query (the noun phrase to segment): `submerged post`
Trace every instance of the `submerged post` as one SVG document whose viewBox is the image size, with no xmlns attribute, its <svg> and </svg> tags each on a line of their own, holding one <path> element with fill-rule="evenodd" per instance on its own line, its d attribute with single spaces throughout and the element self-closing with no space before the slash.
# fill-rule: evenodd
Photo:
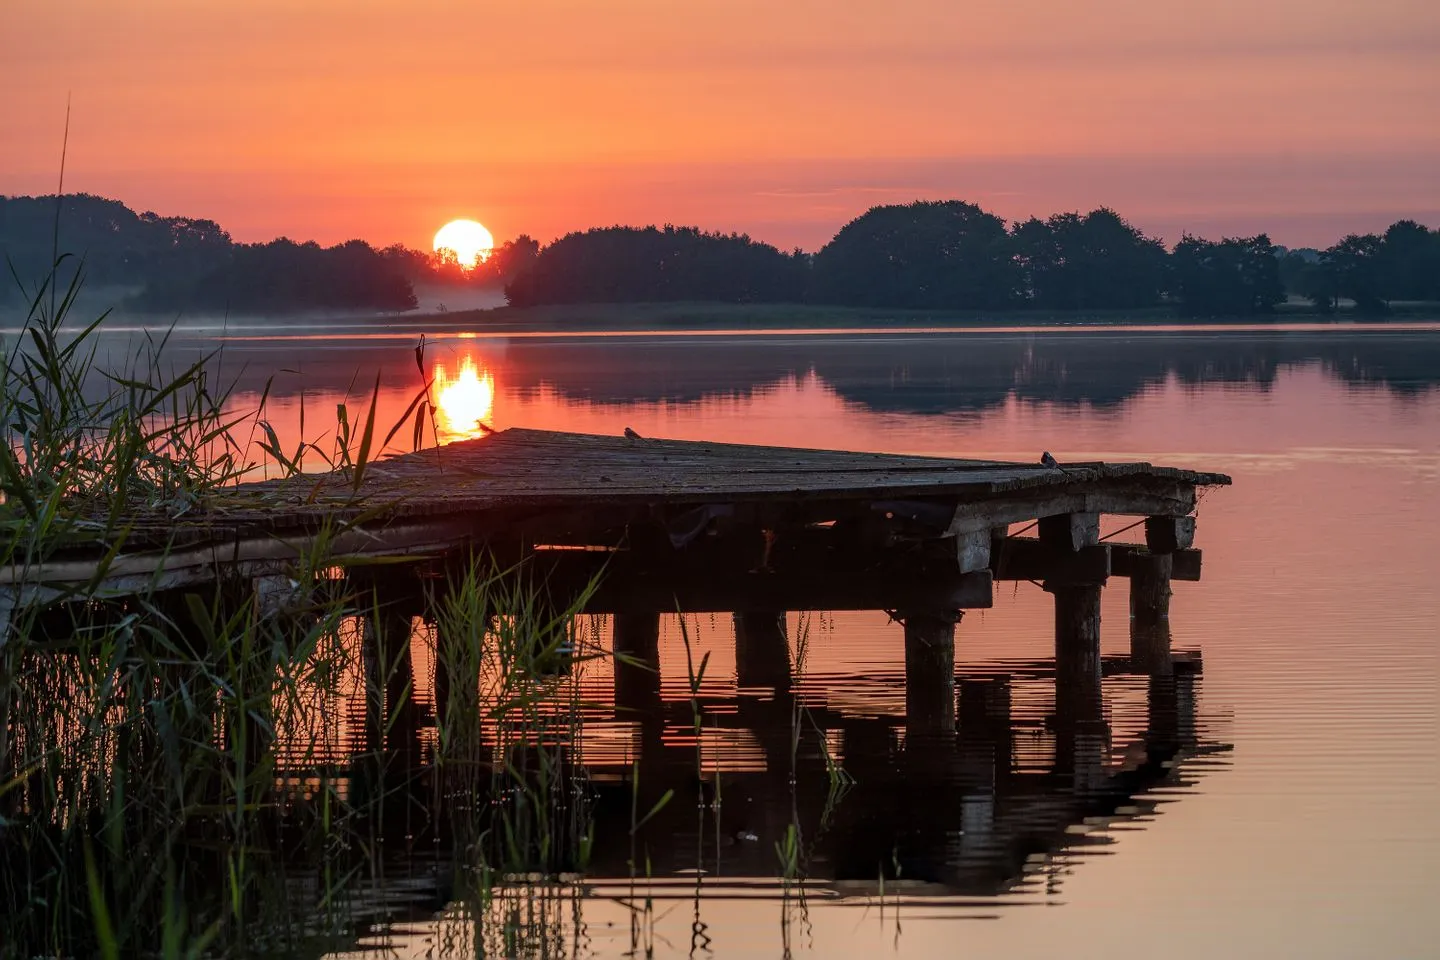
<svg viewBox="0 0 1440 960">
<path fill-rule="evenodd" d="M 1187 549 L 1194 543 L 1195 523 L 1193 517 L 1173 517 L 1158 516 L 1146 518 L 1145 525 L 1147 550 L 1132 557 L 1130 581 L 1131 655 L 1133 668 L 1153 674 L 1169 674 L 1171 661 L 1169 619 L 1175 551 Z"/>
<path fill-rule="evenodd" d="M 413 624 L 409 611 L 394 604 L 381 606 L 366 617 L 366 663 L 367 681 L 371 684 L 368 716 L 372 749 L 386 748 L 407 751 L 418 736 L 414 698 L 415 687 L 410 645 Z"/>
<path fill-rule="evenodd" d="M 1056 708 L 1060 719 L 1087 717 L 1096 712 L 1100 699 L 1100 599 L 1105 576 L 1097 572 L 1088 575 L 1081 573 L 1047 580 L 1043 588 L 1055 597 Z M 1099 518 L 1095 513 L 1060 515 L 1042 518 L 1039 525 L 1041 542 L 1056 552 L 1074 554 L 1097 544 L 1099 539 Z"/>
<path fill-rule="evenodd" d="M 613 620 L 614 696 L 617 713 L 621 715 L 652 712 L 660 703 L 660 680 L 658 650 L 659 624 L 660 616 L 658 611 L 616 613 Z"/>
<path fill-rule="evenodd" d="M 907 737 L 941 733 L 953 733 L 955 729 L 955 695 L 954 666 L 956 625 L 961 615 L 961 611 L 910 611 L 900 614 L 904 627 Z"/>
<path fill-rule="evenodd" d="M 1090 719 L 1098 716 L 1101 699 L 1100 622 L 1101 584 L 1046 584 L 1055 599 L 1056 665 L 1056 710 L 1062 721 L 1072 719 Z"/>
<path fill-rule="evenodd" d="M 1009 677 L 963 679 L 959 685 L 959 702 L 958 773 L 961 786 L 961 851 L 985 847 L 993 832 L 997 798 L 1010 771 L 1013 757 L 1011 730 L 1011 690 Z"/>
<path fill-rule="evenodd" d="M 737 682 L 740 687 L 769 687 L 780 693 L 788 691 L 791 685 L 791 665 L 785 611 L 759 611 L 738 611 L 735 616 Z"/>
<path fill-rule="evenodd" d="M 1073 775 L 1076 789 L 1083 791 L 1101 775 L 1103 756 L 1108 737 L 1103 718 L 1100 645 L 1101 595 L 1105 577 L 1099 574 L 1074 573 L 1067 577 L 1047 580 L 1043 588 L 1054 596 L 1056 681 L 1055 694 L 1056 739 L 1056 768 L 1063 774 Z M 1043 518 L 1040 523 L 1040 539 L 1056 551 L 1076 553 L 1099 543 L 1099 517 L 1094 514 L 1071 514 Z"/>
<path fill-rule="evenodd" d="M 1130 646 L 1131 668 L 1134 672 L 1147 674 L 1151 676 L 1167 676 L 1173 671 L 1173 660 L 1171 650 L 1171 631 L 1168 622 L 1146 625 L 1133 618 L 1130 624 Z"/>
<path fill-rule="evenodd" d="M 1130 582 L 1130 605 L 1131 617 L 1138 627 L 1153 627 L 1169 620 L 1173 558 L 1171 554 L 1152 554 L 1138 554 L 1132 558 Z"/>
</svg>

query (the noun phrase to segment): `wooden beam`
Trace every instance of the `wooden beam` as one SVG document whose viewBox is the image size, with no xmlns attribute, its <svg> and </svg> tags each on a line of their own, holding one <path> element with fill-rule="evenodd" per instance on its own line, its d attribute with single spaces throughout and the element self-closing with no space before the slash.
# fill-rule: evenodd
<svg viewBox="0 0 1440 960">
<path fill-rule="evenodd" d="M 904 608 L 952 611 L 993 606 L 993 582 L 990 572 L 927 574 L 904 578 L 879 578 L 862 574 L 828 574 L 818 571 L 807 576 L 780 576 L 763 573 L 719 573 L 709 577 L 678 577 L 659 572 L 620 572 L 607 573 L 583 610 L 588 613 L 657 611 L 728 612 L 750 609 L 819 610 L 882 610 Z M 544 584 L 555 596 L 578 596 L 588 579 L 557 570 L 548 575 L 535 575 L 535 582 Z"/>
<path fill-rule="evenodd" d="M 1032 538 L 1008 538 L 997 543 L 992 559 L 992 571 L 997 581 L 1042 581 L 1051 580 L 1078 583 L 1104 582 L 1112 573 L 1111 548 L 1109 544 L 1098 544 L 1071 551 L 1055 547 Z"/>
<path fill-rule="evenodd" d="M 1107 484 L 1096 490 L 1040 491 L 1029 495 L 1011 494 L 964 501 L 955 507 L 949 530 L 953 534 L 970 530 L 985 529 L 1002 524 L 1027 522 L 1042 517 L 1068 513 L 1092 513 L 1125 516 L 1183 516 L 1194 511 L 1196 493 L 1193 485 L 1179 482 L 1160 485 L 1115 486 Z"/>
<path fill-rule="evenodd" d="M 1144 546 L 1133 544 L 1117 544 L 1110 544 L 1112 575 L 1119 577 L 1132 577 L 1138 564 L 1151 556 L 1150 551 Z M 1202 551 L 1198 549 L 1180 549 L 1170 554 L 1172 565 L 1170 579 L 1177 581 L 1196 582 L 1201 579 L 1202 559 Z"/>
<path fill-rule="evenodd" d="M 1165 554 L 1192 547 L 1195 539 L 1195 518 L 1191 516 L 1154 516 L 1146 518 L 1145 525 L 1146 543 L 1152 553 Z"/>
</svg>

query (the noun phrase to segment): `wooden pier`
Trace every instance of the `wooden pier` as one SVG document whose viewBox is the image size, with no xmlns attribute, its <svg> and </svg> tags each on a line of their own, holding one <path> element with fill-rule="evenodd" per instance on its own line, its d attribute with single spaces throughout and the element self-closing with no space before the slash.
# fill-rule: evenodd
<svg viewBox="0 0 1440 960">
<path fill-rule="evenodd" d="M 991 607 L 997 580 L 1034 580 L 1055 597 L 1057 672 L 1082 701 L 1099 689 L 1099 593 L 1110 577 L 1129 577 L 1135 623 L 1137 660 L 1167 663 L 1170 582 L 1200 578 L 1193 513 L 1199 488 L 1231 483 L 1227 476 L 1135 463 L 1031 464 L 512 430 L 377 462 L 364 469 L 246 484 L 227 491 L 177 519 L 159 515 L 130 517 L 122 550 L 109 543 L 78 544 L 44 563 L 0 569 L 0 586 L 10 604 L 184 590 L 219 581 L 286 582 L 321 562 L 409 616 L 423 584 L 469 569 L 472 557 L 483 552 L 542 590 L 558 610 L 586 595 L 585 612 L 617 613 L 616 635 L 640 653 L 652 649 L 656 612 L 733 611 L 750 624 L 772 623 L 786 610 L 878 609 L 903 622 L 916 723 L 950 729 L 954 722 L 953 660 L 955 625 L 965 609 Z M 743 671 L 773 674 L 776 658 L 759 627 L 746 631 Z M 1144 544 L 1111 544 L 1101 539 L 1101 517 L 1131 517 L 1144 526 Z"/>
<path fill-rule="evenodd" d="M 753 814 L 774 826 L 792 811 L 797 762 L 811 784 L 826 779 L 819 746 L 800 757 L 791 738 L 798 696 L 786 612 L 800 610 L 884 610 L 904 633 L 904 717 L 812 712 L 816 736 L 838 735 L 857 783 L 857 819 L 837 821 L 834 880 L 866 879 L 902 842 L 942 852 L 944 864 L 906 864 L 907 877 L 926 873 L 946 891 L 991 893 L 1014 881 L 1032 852 L 1070 844 L 1075 822 L 1130 808 L 1133 794 L 1170 775 L 1171 760 L 1196 753 L 1194 687 L 1199 658 L 1171 656 L 1168 619 L 1171 583 L 1200 579 L 1201 555 L 1194 545 L 1197 490 L 1230 483 L 1228 476 L 1134 463 L 1026 464 L 513 430 L 378 462 L 364 469 L 251 483 L 224 492 L 177 518 L 159 514 L 126 518 L 124 541 L 75 542 L 43 563 L 0 568 L 0 641 L 5 640 L 5 605 L 40 603 L 46 612 L 25 622 L 63 636 L 74 601 L 126 604 L 137 594 L 176 614 L 168 630 L 186 631 L 184 594 L 210 591 L 219 606 L 267 620 L 280 637 L 314 610 L 286 598 L 322 580 L 341 587 L 346 617 L 357 618 L 367 690 L 357 756 L 366 756 L 365 770 L 400 771 L 406 791 L 419 790 L 421 710 L 438 725 L 464 683 L 476 687 L 435 657 L 427 707 L 419 705 L 416 667 L 410 657 L 417 617 L 428 621 L 435 651 L 453 637 L 430 604 L 447 584 L 478 569 L 508 571 L 542 607 L 608 614 L 614 678 L 613 722 L 633 724 L 649 791 L 694 789 L 693 702 L 665 702 L 659 669 L 662 616 L 679 612 L 733 612 L 737 706 L 716 712 L 713 725 L 752 731 L 767 772 L 726 780 L 729 792 L 754 788 Z M 1002 581 L 1033 581 L 1054 597 L 1055 653 L 1028 676 L 956 676 L 956 628 L 966 609 L 990 607 Z M 1054 684 L 1053 711 L 1043 721 L 1055 759 L 1048 772 L 1014 774 L 1010 684 Z M 1138 768 L 1114 765 L 1101 679 L 1138 673 L 1148 685 L 1148 714 Z M 1131 581 L 1130 657 L 1100 657 L 1100 591 L 1116 576 Z M 1133 526 L 1132 543 L 1101 537 L 1104 529 Z M 663 817 L 692 817 L 693 807 L 674 803 Z M 628 821 L 600 834 L 628 838 Z M 667 745 L 666 730 L 686 735 Z"/>
<path fill-rule="evenodd" d="M 85 586 L 110 596 L 201 583 L 225 573 L 256 576 L 284 572 L 321 542 L 338 565 L 384 557 L 441 558 L 481 547 L 508 558 L 586 546 L 611 553 L 613 603 L 629 590 L 679 590 L 682 609 L 733 609 L 726 602 L 749 600 L 761 579 L 812 578 L 813 598 L 796 582 L 802 606 L 864 606 L 868 597 L 821 586 L 856 573 L 881 581 L 889 574 L 926 574 L 963 586 L 954 606 L 989 606 L 985 585 L 989 579 L 1096 579 L 1134 574 L 1172 553 L 1178 579 L 1198 579 L 1199 555 L 1192 551 L 1196 489 L 1231 482 L 1225 475 L 1130 463 L 1029 464 L 612 437 L 511 429 L 490 436 L 372 463 L 358 480 L 348 470 L 241 485 L 177 519 L 159 515 L 130 518 L 123 551 L 99 565 L 111 545 L 100 541 L 39 566 L 0 569 L 0 583 L 64 591 Z M 1098 518 L 1107 514 L 1145 518 L 1147 550 L 1100 545 Z M 1039 521 L 1038 536 L 1027 540 L 1005 537 L 1011 525 Z M 709 585 L 686 604 L 696 585 L 685 581 L 702 572 Z M 665 570 L 648 568 L 663 557 Z"/>
</svg>

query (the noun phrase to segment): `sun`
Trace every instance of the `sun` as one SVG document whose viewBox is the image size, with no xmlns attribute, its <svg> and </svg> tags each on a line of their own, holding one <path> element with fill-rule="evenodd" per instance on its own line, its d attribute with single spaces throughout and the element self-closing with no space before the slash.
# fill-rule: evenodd
<svg viewBox="0 0 1440 960">
<path fill-rule="evenodd" d="M 473 268 L 480 262 L 488 258 L 493 248 L 493 237 L 489 230 L 478 222 L 467 219 L 456 219 L 444 225 L 436 234 L 433 241 L 433 247 L 436 253 L 447 251 L 453 252 L 461 266 L 467 269 Z"/>
</svg>

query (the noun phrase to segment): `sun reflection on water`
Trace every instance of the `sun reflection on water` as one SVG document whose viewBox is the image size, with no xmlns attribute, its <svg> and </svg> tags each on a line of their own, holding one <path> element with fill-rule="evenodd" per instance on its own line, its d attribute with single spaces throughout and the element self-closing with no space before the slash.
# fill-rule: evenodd
<svg viewBox="0 0 1440 960">
<path fill-rule="evenodd" d="M 452 375 L 443 363 L 437 362 L 434 367 L 432 396 L 437 413 L 440 438 L 442 442 L 483 436 L 489 429 L 494 406 L 495 392 L 494 378 L 489 370 L 477 364 L 473 356 L 467 354 L 461 360 L 458 370 Z"/>
</svg>

